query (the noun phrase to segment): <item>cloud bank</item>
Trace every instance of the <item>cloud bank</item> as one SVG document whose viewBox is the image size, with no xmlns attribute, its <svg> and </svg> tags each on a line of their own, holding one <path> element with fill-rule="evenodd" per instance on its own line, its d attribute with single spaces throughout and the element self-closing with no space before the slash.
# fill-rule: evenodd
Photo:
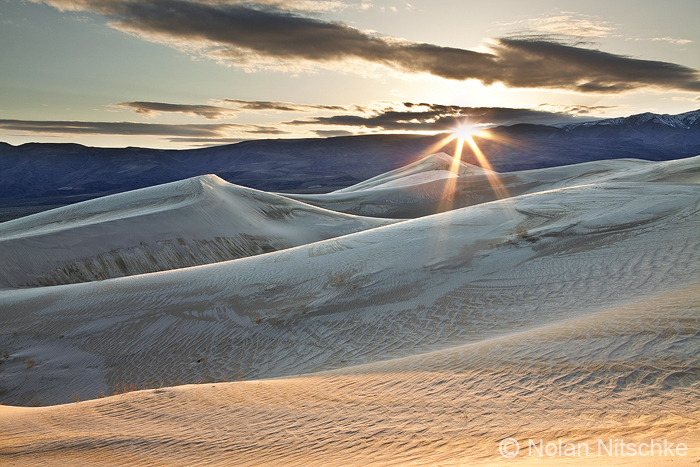
<svg viewBox="0 0 700 467">
<path fill-rule="evenodd" d="M 571 115 L 570 109 L 566 109 L 567 113 L 527 109 L 504 108 L 494 107 L 467 107 L 422 103 L 418 104 L 407 102 L 400 105 L 391 105 L 386 108 L 375 111 L 368 114 L 341 114 L 325 117 L 316 117 L 291 121 L 289 125 L 306 125 L 339 126 L 361 128 L 383 131 L 442 132 L 452 131 L 460 125 L 479 125 L 483 126 L 506 125 L 518 123 L 553 124 L 582 121 Z M 582 106 L 576 106 L 576 112 L 581 114 L 583 110 Z"/>
<path fill-rule="evenodd" d="M 648 87 L 679 91 L 700 92 L 700 71 L 668 62 L 638 59 L 536 38 L 500 38 L 491 43 L 488 53 L 386 37 L 360 30 L 339 22 L 327 21 L 298 10 L 289 10 L 284 1 L 269 4 L 217 0 L 205 1 L 163 0 L 146 1 L 130 0 L 33 0 L 51 5 L 62 10 L 91 11 L 109 18 L 111 27 L 150 41 L 161 42 L 181 49 L 211 57 L 239 67 L 255 68 L 261 64 L 293 68 L 318 66 L 336 68 L 351 61 L 361 61 L 383 66 L 407 74 L 427 74 L 451 80 L 478 80 L 486 85 L 501 83 L 512 88 L 544 88 L 568 90 L 585 93 L 616 93 Z"/>
<path fill-rule="evenodd" d="M 322 137 L 341 136 L 372 132 L 448 132 L 463 124 L 486 126 L 505 125 L 519 123 L 553 124 L 583 121 L 579 116 L 604 107 L 571 106 L 562 108 L 543 103 L 543 109 L 521 109 L 493 107 L 465 107 L 441 104 L 380 102 L 365 106 L 324 106 L 287 103 L 225 99 L 258 110 L 292 110 L 305 109 L 334 110 L 337 114 L 329 116 L 318 116 L 270 124 L 215 123 L 207 124 L 172 124 L 133 122 L 38 121 L 0 119 L 0 131 L 19 131 L 27 134 L 46 135 L 99 135 L 152 136 L 161 137 L 180 142 L 229 142 L 240 141 L 244 135 L 254 135 L 258 137 L 287 135 L 308 136 L 315 134 Z M 209 118 L 217 118 L 230 108 L 224 107 L 154 102 L 130 102 L 118 104 L 149 116 L 161 112 L 177 112 Z"/>
</svg>

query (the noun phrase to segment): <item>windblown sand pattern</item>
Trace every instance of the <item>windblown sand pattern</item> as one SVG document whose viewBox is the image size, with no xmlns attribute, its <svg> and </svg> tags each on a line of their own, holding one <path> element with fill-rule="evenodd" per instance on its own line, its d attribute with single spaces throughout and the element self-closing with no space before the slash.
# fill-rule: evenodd
<svg viewBox="0 0 700 467">
<path fill-rule="evenodd" d="M 0 290 L 0 350 L 9 352 L 0 367 L 0 399 L 7 405 L 66 404 L 34 408 L 0 406 L 0 461 L 9 465 L 63 464 L 100 465 L 451 465 L 526 463 L 697 465 L 700 448 L 700 157 L 662 163 L 620 160 L 497 175 L 512 198 L 493 200 L 483 170 L 463 164 L 458 173 L 445 173 L 445 157 L 437 154 L 403 169 L 327 195 L 273 195 L 230 185 L 211 176 L 121 195 L 135 201 L 117 210 L 114 196 L 73 206 L 70 217 L 50 211 L 0 225 L 0 249 L 26 252 L 1 266 L 5 289 Z M 156 253 L 137 244 L 163 245 L 179 224 L 188 253 L 163 253 L 152 273 L 134 259 L 132 269 L 111 279 L 58 280 L 55 264 L 71 262 L 73 240 L 80 264 L 108 264 L 98 238 L 112 229 L 122 260 L 132 251 Z M 589 444 L 592 456 L 569 458 L 526 456 L 507 461 L 499 455 L 499 442 L 509 436 L 526 446 L 529 439 Z M 596 456 L 598 439 L 642 443 L 654 438 L 685 444 L 689 448 L 683 457 Z M 425 216 L 448 178 L 456 178 L 455 210 Z M 232 238 L 248 246 L 226 250 L 231 258 L 194 248 L 196 241 L 216 242 L 216 238 Z M 123 383 L 165 387 L 98 399 Z M 50 283 L 81 282 L 52 286 L 18 280 L 30 272 Z M 41 242 L 53 256 L 33 254 L 33 241 Z M 249 224 L 234 223 L 224 212 Z"/>
</svg>

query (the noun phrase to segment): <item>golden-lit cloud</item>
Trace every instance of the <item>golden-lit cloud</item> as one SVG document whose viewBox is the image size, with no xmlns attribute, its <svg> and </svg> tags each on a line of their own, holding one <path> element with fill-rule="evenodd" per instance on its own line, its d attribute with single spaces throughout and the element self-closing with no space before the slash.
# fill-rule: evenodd
<svg viewBox="0 0 700 467">
<path fill-rule="evenodd" d="M 654 41 L 663 41 L 679 45 L 684 45 L 690 43 L 694 42 L 693 41 L 688 39 L 683 39 L 667 37 L 663 37 L 661 38 L 653 38 L 649 40 Z"/>
<path fill-rule="evenodd" d="M 501 26 L 515 28 L 515 32 L 511 35 L 524 36 L 532 35 L 537 36 L 541 35 L 554 36 L 569 36 L 583 38 L 597 38 L 609 36 L 618 28 L 613 24 L 593 16 L 589 16 L 571 12 L 559 12 L 555 14 L 526 19 L 515 22 L 507 23 L 502 23 Z"/>
</svg>

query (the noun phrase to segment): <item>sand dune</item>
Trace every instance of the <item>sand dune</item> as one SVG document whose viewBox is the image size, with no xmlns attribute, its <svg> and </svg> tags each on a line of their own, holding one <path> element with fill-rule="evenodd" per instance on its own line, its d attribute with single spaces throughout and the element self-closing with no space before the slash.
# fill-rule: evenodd
<svg viewBox="0 0 700 467">
<path fill-rule="evenodd" d="M 212 174 L 92 200 L 0 224 L 0 287 L 46 286 L 99 280 L 193 266 L 217 262 L 279 250 L 334 237 L 386 224 L 391 222 L 377 219 L 365 219 L 317 208 L 275 195 L 230 184 Z"/>
<path fill-rule="evenodd" d="M 505 437 L 516 437 L 523 447 L 522 455 L 508 463 L 599 465 L 696 465 L 700 452 L 700 416 L 697 405 L 698 338 L 700 289 L 696 285 L 621 307 L 481 342 L 417 356 L 293 378 L 166 388 L 61 406 L 33 409 L 0 408 L 0 455 L 10 465 L 62 464 L 106 465 L 503 465 L 497 446 Z M 634 457 L 610 456 L 597 445 L 622 439 L 636 444 L 665 439 L 691 447 L 682 457 Z M 580 447 L 576 457 L 527 455 L 528 439 L 570 443 Z"/>
<path fill-rule="evenodd" d="M 427 157 L 408 166 L 371 179 L 353 186 L 330 193 L 313 195 L 289 194 L 284 196 L 316 206 L 356 215 L 397 218 L 413 218 L 496 200 L 506 195 L 513 196 L 609 180 L 622 181 L 663 181 L 689 183 L 697 183 L 700 179 L 697 157 L 672 161 L 654 162 L 632 159 L 608 160 L 558 167 L 514 172 L 496 173 L 461 161 L 457 167 L 451 167 L 453 158 L 443 153 L 438 153 Z"/>
<path fill-rule="evenodd" d="M 184 382 L 268 378 L 365 363 L 458 345 L 602 309 L 697 281 L 700 274 L 698 187 L 684 184 L 618 184 L 561 189 L 452 211 L 272 253 L 203 266 L 88 283 L 0 292 L 3 328 L 15 333 L 4 344 L 16 357 L 4 365 L 3 401 L 23 405 L 36 398 L 48 403 L 68 402 L 74 391 L 92 397 L 101 390 L 107 392 L 119 382 Z M 35 358 L 37 370 L 28 372 L 20 359 Z"/>
<path fill-rule="evenodd" d="M 10 405 L 57 404 L 109 394 L 121 382 L 162 386 L 199 382 L 203 384 L 151 390 L 54 407 L 32 408 L 0 407 L 0 459 L 12 464 L 153 465 L 433 465 L 502 464 L 497 445 L 505 437 L 595 444 L 598 438 L 643 442 L 664 438 L 690 447 L 687 456 L 673 459 L 589 457 L 566 460 L 579 465 L 619 463 L 693 465 L 700 455 L 700 235 L 699 158 L 671 162 L 609 161 L 510 174 L 513 185 L 530 186 L 521 195 L 400 222 L 379 219 L 373 229 L 367 219 L 330 217 L 331 226 L 361 224 L 364 230 L 264 254 L 193 267 L 69 285 L 0 290 L 0 350 L 9 352 L 0 365 L 0 400 Z M 400 203 L 407 189 L 425 182 L 485 176 L 482 170 L 465 164 L 462 175 L 446 174 L 442 157 L 434 157 L 335 195 L 360 196 L 394 190 Z M 516 463 L 555 463 L 562 459 L 519 456 Z M 46 227 L 37 222 L 16 231 L 17 239 Z M 129 217 L 118 213 L 112 221 L 82 216 L 102 227 Z"/>
</svg>

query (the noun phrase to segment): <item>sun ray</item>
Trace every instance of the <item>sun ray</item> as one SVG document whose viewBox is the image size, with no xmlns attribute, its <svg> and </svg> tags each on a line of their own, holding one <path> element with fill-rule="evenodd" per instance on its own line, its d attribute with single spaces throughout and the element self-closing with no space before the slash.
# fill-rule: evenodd
<svg viewBox="0 0 700 467">
<path fill-rule="evenodd" d="M 449 169 L 452 175 L 445 180 L 445 184 L 438 210 L 438 212 L 450 211 L 454 206 L 454 200 L 456 187 L 459 176 L 459 172 L 461 161 L 461 157 L 464 144 L 464 139 L 460 137 L 457 137 L 457 143 L 452 162 Z M 450 138 L 451 142 L 454 138 Z"/>
<path fill-rule="evenodd" d="M 510 198 L 508 191 L 499 178 L 499 174 L 494 171 L 491 164 L 474 139 L 475 137 L 501 142 L 499 138 L 489 132 L 481 130 L 474 126 L 463 124 L 456 127 L 451 133 L 427 148 L 426 153 L 432 154 L 440 150 L 456 139 L 452 162 L 449 168 L 451 176 L 445 180 L 445 183 L 438 207 L 437 212 L 444 212 L 454 209 L 457 188 L 459 181 L 459 176 L 465 145 L 468 145 L 474 157 L 473 161 L 486 170 L 485 175 L 497 199 L 504 200 Z"/>
<path fill-rule="evenodd" d="M 476 143 L 471 135 L 466 137 L 466 142 L 468 143 L 478 162 L 481 167 L 487 170 L 486 175 L 493 190 L 497 197 L 502 200 L 510 197 L 509 193 L 498 177 L 498 173 L 494 171 L 489 161 Z"/>
<path fill-rule="evenodd" d="M 450 175 L 445 179 L 443 191 L 436 211 L 444 216 L 450 216 L 456 205 L 462 205 L 457 192 L 460 181 L 459 177 L 466 145 L 469 146 L 475 162 L 480 166 L 485 169 L 484 173 L 490 186 L 496 198 L 502 201 L 502 206 L 511 218 L 514 213 L 509 203 L 510 195 L 486 156 L 475 141 L 474 136 L 481 138 L 498 140 L 487 132 L 481 131 L 472 126 L 463 125 L 429 148 L 430 154 L 444 147 L 454 140 L 456 140 L 452 161 L 449 167 Z M 431 254 L 435 257 L 447 256 L 451 254 L 449 246 L 451 235 L 450 223 L 447 217 L 441 222 L 435 224 L 435 242 Z M 466 183 L 463 179 L 461 184 Z"/>
</svg>

